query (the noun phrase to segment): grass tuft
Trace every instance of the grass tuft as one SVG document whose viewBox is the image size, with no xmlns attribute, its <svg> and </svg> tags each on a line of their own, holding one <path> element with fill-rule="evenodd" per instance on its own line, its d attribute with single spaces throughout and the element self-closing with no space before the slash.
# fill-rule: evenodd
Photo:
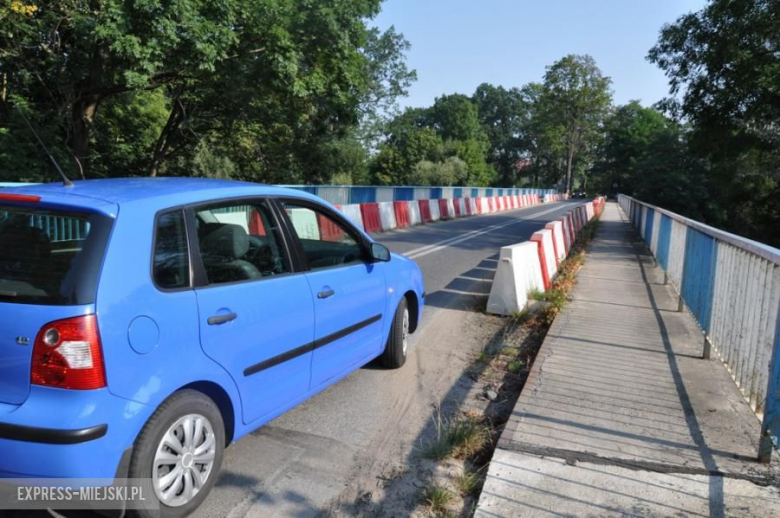
<svg viewBox="0 0 780 518">
<path fill-rule="evenodd" d="M 476 361 L 479 362 L 485 363 L 489 362 L 493 359 L 493 355 L 489 352 L 483 348 L 477 356 Z"/>
<path fill-rule="evenodd" d="M 449 458 L 463 459 L 471 457 L 480 452 L 491 440 L 491 430 L 481 416 L 473 414 L 459 415 L 447 420 L 442 419 L 438 406 L 434 416 L 437 432 L 437 438 L 427 445 L 424 451 L 426 457 L 435 460 L 443 460 Z"/>
<path fill-rule="evenodd" d="M 481 474 L 477 471 L 472 472 L 467 470 L 455 477 L 454 482 L 462 497 L 478 493 L 483 481 Z"/>
<path fill-rule="evenodd" d="M 435 515 L 441 516 L 445 516 L 449 514 L 447 507 L 452 501 L 455 495 L 444 487 L 438 485 L 434 485 L 427 488 L 424 492 L 423 496 L 430 512 Z"/>
<path fill-rule="evenodd" d="M 512 373 L 518 373 L 524 366 L 525 365 L 523 361 L 516 358 L 515 359 L 508 363 L 507 368 L 508 371 Z"/>
</svg>

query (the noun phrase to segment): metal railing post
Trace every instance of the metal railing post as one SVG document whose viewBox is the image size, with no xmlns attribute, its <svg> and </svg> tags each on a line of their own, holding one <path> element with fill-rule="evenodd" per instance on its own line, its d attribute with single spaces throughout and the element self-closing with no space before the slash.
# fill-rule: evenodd
<svg viewBox="0 0 780 518">
<path fill-rule="evenodd" d="M 758 460 L 763 463 L 769 464 L 775 446 L 780 446 L 780 411 L 780 402 L 777 397 L 780 390 L 780 302 L 778 302 L 778 311 L 775 324 L 775 336 L 771 358 L 769 365 L 768 382 L 765 399 L 764 411 L 758 453 Z"/>
</svg>

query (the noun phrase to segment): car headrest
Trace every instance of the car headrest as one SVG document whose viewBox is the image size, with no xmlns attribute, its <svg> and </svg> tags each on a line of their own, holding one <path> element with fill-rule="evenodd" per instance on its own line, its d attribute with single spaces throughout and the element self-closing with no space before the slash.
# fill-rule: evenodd
<svg viewBox="0 0 780 518">
<path fill-rule="evenodd" d="M 249 248 L 249 240 L 248 235 L 245 229 L 239 225 L 231 224 L 224 224 L 213 230 L 203 237 L 201 243 L 201 249 L 208 254 L 231 260 L 242 258 L 245 256 Z"/>
</svg>

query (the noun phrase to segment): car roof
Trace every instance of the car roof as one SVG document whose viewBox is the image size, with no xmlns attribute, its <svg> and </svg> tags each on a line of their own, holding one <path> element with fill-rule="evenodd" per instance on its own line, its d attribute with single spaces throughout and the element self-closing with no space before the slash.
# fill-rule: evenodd
<svg viewBox="0 0 780 518">
<path fill-rule="evenodd" d="M 230 197 L 271 195 L 272 196 L 293 196 L 308 199 L 322 203 L 324 201 L 304 191 L 248 182 L 215 179 L 180 177 L 137 177 L 74 181 L 72 187 L 68 187 L 59 182 L 15 187 L 11 188 L 14 193 L 41 196 L 43 201 L 88 206 L 98 209 L 100 205 L 107 203 L 121 206 L 132 203 L 145 203 L 157 209 Z M 93 200 L 98 203 L 88 201 Z"/>
</svg>

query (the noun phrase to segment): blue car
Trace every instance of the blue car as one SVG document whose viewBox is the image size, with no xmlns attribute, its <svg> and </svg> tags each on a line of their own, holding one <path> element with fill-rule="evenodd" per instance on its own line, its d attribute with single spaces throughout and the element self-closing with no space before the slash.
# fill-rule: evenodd
<svg viewBox="0 0 780 518">
<path fill-rule="evenodd" d="M 186 516 L 203 501 L 217 478 L 225 447 L 374 359 L 391 369 L 403 366 L 408 352 L 408 335 L 419 325 L 424 301 L 422 273 L 416 264 L 376 243 L 324 200 L 301 191 L 240 182 L 184 178 L 134 178 L 76 182 L 71 188 L 57 183 L 0 190 L 0 477 L 145 478 L 166 516 Z"/>
</svg>

